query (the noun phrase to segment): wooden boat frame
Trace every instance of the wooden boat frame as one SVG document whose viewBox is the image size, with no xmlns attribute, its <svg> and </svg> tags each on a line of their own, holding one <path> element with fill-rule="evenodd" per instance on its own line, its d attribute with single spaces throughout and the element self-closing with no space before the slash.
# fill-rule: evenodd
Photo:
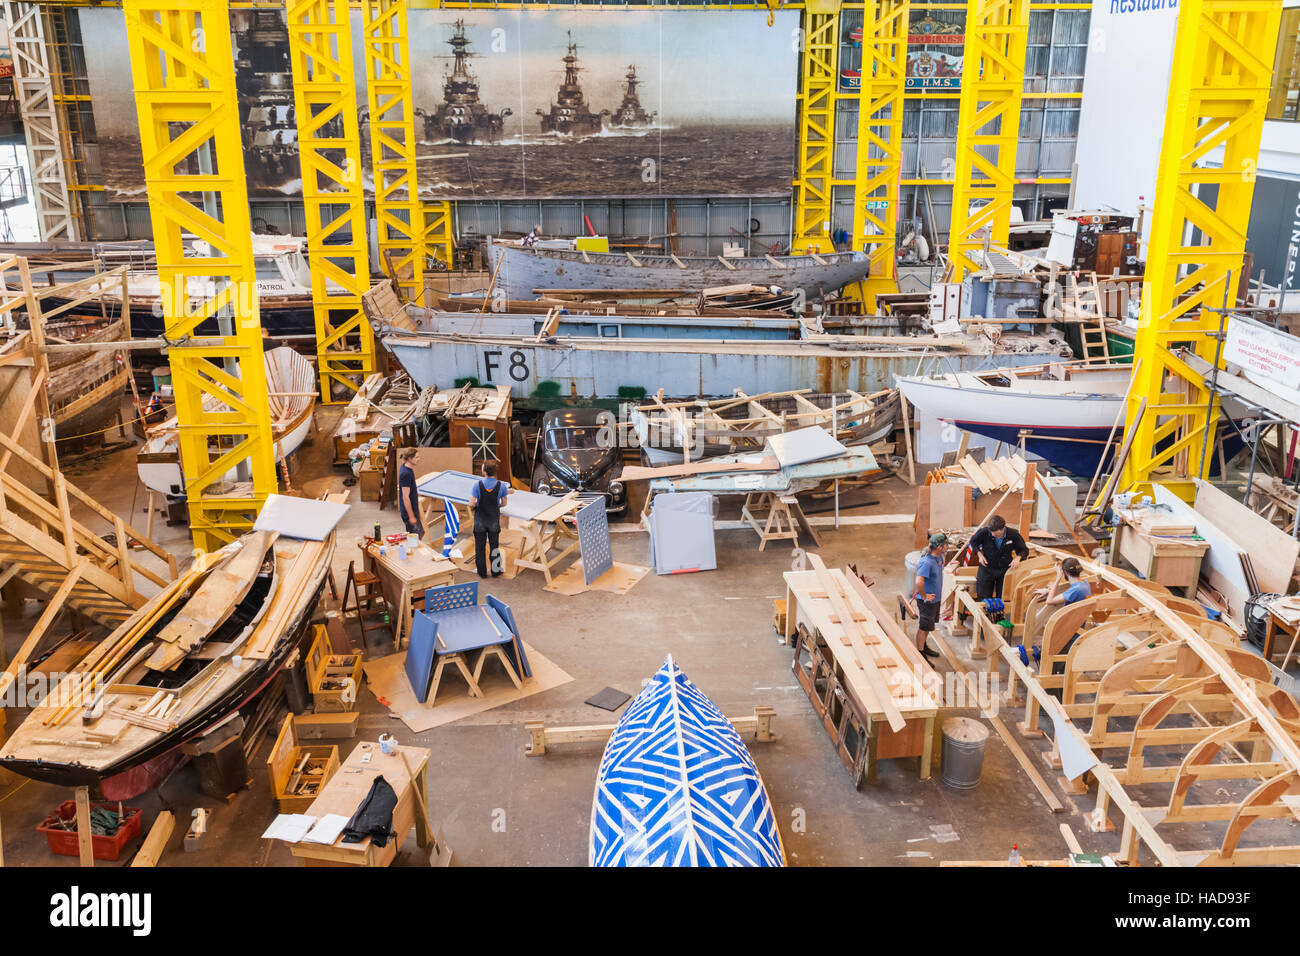
<svg viewBox="0 0 1300 956">
<path fill-rule="evenodd" d="M 1023 735 L 1039 738 L 1038 711 L 1046 711 L 1072 750 L 1087 749 L 1098 761 L 1077 784 L 1065 780 L 1067 791 L 1082 793 L 1089 778 L 1097 784 L 1096 806 L 1087 818 L 1091 830 L 1112 830 L 1111 808 L 1123 818 L 1120 857 L 1132 865 L 1140 861 L 1142 846 L 1163 866 L 1300 864 L 1300 846 L 1272 843 L 1266 826 L 1246 835 L 1260 820 L 1293 819 L 1300 805 L 1300 707 L 1290 694 L 1272 685 L 1272 672 L 1262 658 L 1241 649 L 1233 631 L 1196 613 L 1188 603 L 1108 566 L 1082 561 L 1085 575 L 1097 584 L 1091 599 L 1055 610 L 1043 627 L 1042 674 L 1033 673 L 972 593 L 969 579 L 953 595 L 987 645 L 990 672 L 1005 660 L 1011 678 L 1013 703 L 1019 681 L 1028 693 Z M 1003 594 L 1015 641 L 1038 602 L 1032 593 L 1055 578 L 1054 561 L 1065 553 L 1035 546 L 1040 554 L 1007 573 Z M 1221 803 L 1189 801 L 1192 786 L 1206 783 L 1217 792 L 1233 782 L 1242 793 Z M 1216 825 L 1217 846 L 1186 847 L 1189 823 Z M 1129 788 L 1163 788 L 1165 804 L 1143 804 Z M 1050 767 L 1061 768 L 1061 739 L 1042 758 Z M 1123 765 L 1108 765 L 1102 752 L 1117 749 L 1125 753 Z M 1084 628 L 1067 653 L 1060 652 L 1077 627 Z M 1051 675 L 1057 661 L 1064 665 L 1064 674 Z M 1132 727 L 1112 723 L 1118 717 Z"/>
</svg>

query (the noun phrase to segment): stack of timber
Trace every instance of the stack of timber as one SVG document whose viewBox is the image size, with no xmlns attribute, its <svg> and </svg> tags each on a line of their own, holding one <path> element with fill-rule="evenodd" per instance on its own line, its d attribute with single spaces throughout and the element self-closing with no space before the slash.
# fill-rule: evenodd
<svg viewBox="0 0 1300 956">
<path fill-rule="evenodd" d="M 949 533 L 950 541 L 968 538 L 967 532 L 984 523 L 991 514 L 1000 510 L 1013 526 L 1020 511 L 1028 469 L 1025 459 L 1018 455 L 977 463 L 970 454 L 965 454 L 957 464 L 931 470 L 918 490 L 917 508 L 914 520 L 914 548 L 924 547 L 930 535 L 939 530 Z M 1020 529 L 1022 534 L 1029 535 L 1027 521 Z M 1032 503 L 1034 491 L 1031 487 L 1029 497 Z"/>
<path fill-rule="evenodd" d="M 899 393 L 893 389 L 867 394 L 850 391 L 831 394 L 815 393 L 808 389 L 750 395 L 738 387 L 731 398 L 704 401 L 665 401 L 662 389 L 647 402 L 632 409 L 630 424 L 646 459 L 652 464 L 760 450 L 771 436 L 815 425 L 829 431 L 844 445 L 869 445 L 890 435 L 900 420 Z"/>
<path fill-rule="evenodd" d="M 0 766 L 34 779 L 74 786 L 98 784 L 109 798 L 123 799 L 150 786 L 180 759 L 180 745 L 220 723 L 267 687 L 306 633 L 334 552 L 334 534 L 319 542 L 277 538 L 274 532 L 251 532 L 214 553 L 200 556 L 189 570 L 147 602 L 85 657 L 31 713 L 0 750 Z M 325 500 L 343 503 L 348 495 L 331 495 Z"/>
<path fill-rule="evenodd" d="M 879 759 L 919 756 L 922 780 L 930 776 L 938 707 L 926 677 L 934 674 L 929 664 L 861 578 L 851 571 L 828 568 L 818 554 L 808 553 L 811 570 L 785 572 L 786 592 L 785 635 L 795 647 L 792 668 L 827 730 L 856 787 L 874 780 Z"/>
<path fill-rule="evenodd" d="M 1003 590 L 1012 635 L 1009 641 L 968 590 L 959 587 L 956 600 L 976 619 L 977 630 L 990 644 L 990 668 L 1003 661 L 1028 694 L 1022 731 L 1038 738 L 1041 712 L 1055 725 L 1051 750 L 1041 755 L 1048 766 L 1062 769 L 1068 788 L 1084 794 L 1089 777 L 1097 786 L 1096 806 L 1087 819 L 1093 831 L 1110 830 L 1112 809 L 1123 819 L 1120 857 L 1132 865 L 1144 860 L 1143 847 L 1160 864 L 1170 866 L 1300 864 L 1300 849 L 1291 838 L 1300 809 L 1300 707 L 1289 693 L 1273 685 L 1271 669 L 1261 657 L 1242 649 L 1235 633 L 1224 624 L 1206 619 L 1200 605 L 1106 566 L 1083 561 L 1085 575 L 1098 585 L 1091 598 L 1053 610 L 1045 621 L 1035 619 L 1037 588 L 1051 583 L 1061 552 L 1049 551 L 1009 572 Z M 1032 627 L 1042 629 L 1042 658 L 1037 670 L 1024 664 L 1013 643 L 1033 641 Z"/>
<path fill-rule="evenodd" d="M 427 411 L 431 397 L 438 389 L 421 389 L 404 373 L 388 376 L 376 373 L 367 377 L 344 409 L 333 435 L 336 464 L 347 464 L 351 450 L 409 421 L 423 409 Z"/>
</svg>

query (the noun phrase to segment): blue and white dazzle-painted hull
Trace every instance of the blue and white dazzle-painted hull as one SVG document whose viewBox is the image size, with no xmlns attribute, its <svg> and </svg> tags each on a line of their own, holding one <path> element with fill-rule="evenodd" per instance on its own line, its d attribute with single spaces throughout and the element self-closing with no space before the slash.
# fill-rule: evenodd
<svg viewBox="0 0 1300 956">
<path fill-rule="evenodd" d="M 785 860 L 779 829 L 761 777 L 739 734 L 711 700 L 695 687 L 670 657 L 625 711 L 606 746 L 597 777 L 590 833 L 589 862 L 593 866 L 784 866 Z"/>
</svg>

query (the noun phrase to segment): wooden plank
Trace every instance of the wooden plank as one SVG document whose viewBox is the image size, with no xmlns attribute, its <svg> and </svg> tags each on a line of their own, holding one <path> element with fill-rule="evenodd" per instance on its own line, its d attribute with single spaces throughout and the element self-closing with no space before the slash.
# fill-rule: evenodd
<svg viewBox="0 0 1300 956">
<path fill-rule="evenodd" d="M 239 549 L 214 568 L 185 603 L 182 610 L 156 635 L 161 642 L 172 645 L 183 654 L 193 649 L 230 617 L 238 604 L 249 592 L 266 555 L 277 536 L 271 532 L 256 532 L 243 538 Z M 160 666 L 151 657 L 150 666 Z M 160 647 L 155 658 L 165 651 Z"/>
<path fill-rule="evenodd" d="M 1285 594 L 1290 590 L 1290 581 L 1296 560 L 1300 557 L 1300 542 L 1273 525 L 1265 519 L 1208 482 L 1198 480 L 1194 507 L 1202 516 L 1232 539 L 1246 555 L 1268 555 L 1268 561 L 1253 562 L 1260 591 Z"/>
<path fill-rule="evenodd" d="M 662 477 L 684 477 L 703 474 L 738 472 L 766 472 L 779 470 L 779 461 L 774 457 L 765 457 L 752 464 L 739 461 L 733 462 L 700 462 L 661 467 L 630 466 L 625 468 L 620 476 L 623 481 L 644 480 Z"/>
<path fill-rule="evenodd" d="M 76 818 L 79 856 L 79 864 L 83 867 L 94 867 L 90 800 L 88 788 L 83 786 L 75 789 Z"/>
<path fill-rule="evenodd" d="M 148 834 L 140 849 L 131 862 L 130 867 L 155 867 L 173 831 L 175 820 L 174 815 L 169 811 L 163 810 L 158 815 L 150 829 Z"/>
<path fill-rule="evenodd" d="M 876 658 L 867 645 L 861 624 L 855 620 L 852 610 L 837 580 L 831 574 L 819 555 L 809 552 L 807 557 L 840 620 L 841 627 L 857 657 L 864 675 L 892 730 L 899 733 L 906 724 L 880 671 Z"/>
</svg>

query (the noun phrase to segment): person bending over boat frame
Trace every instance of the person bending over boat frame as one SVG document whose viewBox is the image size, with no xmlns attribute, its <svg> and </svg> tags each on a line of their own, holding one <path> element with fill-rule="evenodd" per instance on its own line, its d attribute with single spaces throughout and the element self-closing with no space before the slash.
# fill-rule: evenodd
<svg viewBox="0 0 1300 956">
<path fill-rule="evenodd" d="M 1007 572 L 1029 557 L 1029 550 L 1019 530 L 1007 526 L 1005 519 L 999 514 L 994 513 L 988 520 L 969 540 L 969 548 L 977 557 L 979 566 L 976 579 L 976 597 L 981 601 L 990 598 L 1001 598 L 1004 579 Z"/>
<path fill-rule="evenodd" d="M 917 562 L 913 593 L 917 605 L 918 617 L 916 640 L 918 649 L 922 655 L 928 658 L 936 658 L 940 655 L 928 647 L 928 637 L 937 625 L 942 597 L 942 582 L 945 551 L 948 540 L 946 535 L 940 532 L 931 535 L 927 552 Z"/>
<path fill-rule="evenodd" d="M 1091 596 L 1091 584 L 1082 578 L 1082 567 L 1078 558 L 1070 556 L 1058 561 L 1056 577 L 1050 587 L 1037 589 L 1032 596 L 1041 601 L 1027 624 L 1023 647 L 1028 647 L 1040 640 L 1047 621 L 1063 606 L 1075 603 Z M 1077 632 L 1066 642 L 1058 653 L 1066 654 L 1078 636 Z"/>
</svg>

